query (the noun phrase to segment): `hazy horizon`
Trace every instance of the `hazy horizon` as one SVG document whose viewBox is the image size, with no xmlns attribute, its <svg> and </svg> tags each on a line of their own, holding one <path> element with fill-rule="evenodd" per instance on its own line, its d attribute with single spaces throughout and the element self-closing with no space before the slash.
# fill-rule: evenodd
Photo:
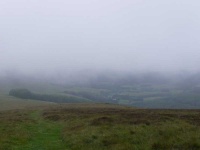
<svg viewBox="0 0 200 150">
<path fill-rule="evenodd" d="M 175 1 L 171 0 L 165 1 L 154 0 L 150 1 L 144 0 L 137 0 L 133 1 L 129 0 L 124 1 L 120 0 L 87 0 L 83 1 L 79 0 L 70 1 L 66 0 L 59 0 L 55 1 L 51 0 L 17 0 L 6 0 L 0 1 L 0 16 L 1 20 L 0 27 L 0 73 L 3 74 L 15 73 L 31 75 L 39 75 L 43 74 L 45 76 L 66 73 L 72 74 L 77 72 L 98 71 L 139 72 L 166 72 L 170 73 L 183 72 L 187 72 L 191 73 L 200 72 L 200 27 L 200 11 L 198 6 L 200 6 L 200 1 L 194 0 L 195 1 L 179 0 Z"/>
</svg>

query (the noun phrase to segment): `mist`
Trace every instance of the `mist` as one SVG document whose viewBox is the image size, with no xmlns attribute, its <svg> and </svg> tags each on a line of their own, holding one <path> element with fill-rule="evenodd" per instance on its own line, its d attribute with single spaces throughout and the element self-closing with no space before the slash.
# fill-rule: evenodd
<svg viewBox="0 0 200 150">
<path fill-rule="evenodd" d="M 200 9 L 199 11 L 200 2 L 196 0 L 192 1 L 184 0 L 172 0 L 164 1 L 154 0 L 150 1 L 144 0 L 123 0 L 84 0 L 86 1 L 76 0 L 72 1 L 66 0 L 17 0 L 4 0 L 0 2 L 0 16 L 1 20 L 0 27 L 0 72 L 5 75 L 10 74 L 22 74 L 38 76 L 43 76 L 69 74 L 84 72 L 101 71 L 136 72 L 166 72 L 170 73 L 183 72 L 200 72 L 200 54 L 200 27 Z"/>
</svg>

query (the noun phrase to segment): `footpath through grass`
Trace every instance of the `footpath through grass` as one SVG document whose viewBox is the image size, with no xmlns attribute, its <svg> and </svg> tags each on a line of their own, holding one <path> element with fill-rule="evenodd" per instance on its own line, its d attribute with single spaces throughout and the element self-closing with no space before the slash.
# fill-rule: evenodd
<svg viewBox="0 0 200 150">
<path fill-rule="evenodd" d="M 57 149 L 63 150 L 67 149 L 67 147 L 64 142 L 63 143 L 60 134 L 61 136 L 61 131 L 63 127 L 61 123 L 49 121 L 50 120 L 44 120 L 41 115 L 41 111 L 37 110 L 39 111 L 28 111 L 23 112 L 19 111 L 7 112 L 7 115 L 4 115 L 3 120 L 1 117 L 0 130 L 1 134 L 0 141 L 0 150 L 59 150 Z"/>
<path fill-rule="evenodd" d="M 20 110 L 0 112 L 0 150 L 174 150 L 172 149 L 181 150 L 200 150 L 200 110 L 161 110 L 139 109 L 134 109 L 110 105 L 92 104 L 69 104 L 56 107 L 34 110 Z"/>
</svg>

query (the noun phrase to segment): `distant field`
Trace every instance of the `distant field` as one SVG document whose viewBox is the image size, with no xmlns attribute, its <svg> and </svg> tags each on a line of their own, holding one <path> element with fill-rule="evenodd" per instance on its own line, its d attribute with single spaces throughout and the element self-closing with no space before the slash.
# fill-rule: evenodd
<svg viewBox="0 0 200 150">
<path fill-rule="evenodd" d="M 173 150 L 200 150 L 200 110 L 185 110 L 139 109 L 117 105 L 107 104 L 96 104 L 66 104 L 54 105 L 50 107 L 44 107 L 41 109 L 36 108 L 32 109 L 12 110 L 0 112 L 0 149 L 4 150 L 8 149 L 9 150 L 61 150 Z"/>
<path fill-rule="evenodd" d="M 21 99 L 6 95 L 7 94 L 0 94 L 0 111 L 7 110 L 17 109 L 21 109 L 29 107 L 35 107 L 44 106 L 55 105 L 54 103 L 39 101 L 29 100 L 25 100 Z"/>
<path fill-rule="evenodd" d="M 1 85 L 0 90 L 3 94 L 8 95 L 12 89 L 27 89 L 32 93 L 32 97 L 28 97 L 28 99 L 52 102 L 63 103 L 80 103 L 84 102 L 105 103 L 119 104 L 129 106 L 143 108 L 174 109 L 200 109 L 200 88 L 198 88 L 198 81 L 195 85 L 185 86 L 180 86 L 179 84 L 166 82 L 162 83 L 143 81 L 139 82 L 127 82 L 126 80 L 122 81 L 115 81 L 110 80 L 102 81 L 91 82 L 90 84 L 87 83 L 82 85 L 76 84 L 72 85 L 64 84 L 53 84 L 50 82 L 37 82 L 29 80 L 25 82 L 18 82 L 16 83 L 9 79 L 4 82 L 0 80 Z M 17 95 L 11 95 L 18 97 Z"/>
</svg>

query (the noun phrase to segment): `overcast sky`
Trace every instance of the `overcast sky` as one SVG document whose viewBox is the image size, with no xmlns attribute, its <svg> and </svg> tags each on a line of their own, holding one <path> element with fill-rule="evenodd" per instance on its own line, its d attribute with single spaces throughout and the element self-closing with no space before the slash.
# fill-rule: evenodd
<svg viewBox="0 0 200 150">
<path fill-rule="evenodd" d="M 128 71 L 200 71 L 200 0 L 101 0 L 0 0 L 0 71 L 6 71 L 10 70 L 21 71 L 27 73 L 51 73 L 63 70 L 68 71 L 90 69 L 100 70 L 102 69 Z"/>
</svg>

